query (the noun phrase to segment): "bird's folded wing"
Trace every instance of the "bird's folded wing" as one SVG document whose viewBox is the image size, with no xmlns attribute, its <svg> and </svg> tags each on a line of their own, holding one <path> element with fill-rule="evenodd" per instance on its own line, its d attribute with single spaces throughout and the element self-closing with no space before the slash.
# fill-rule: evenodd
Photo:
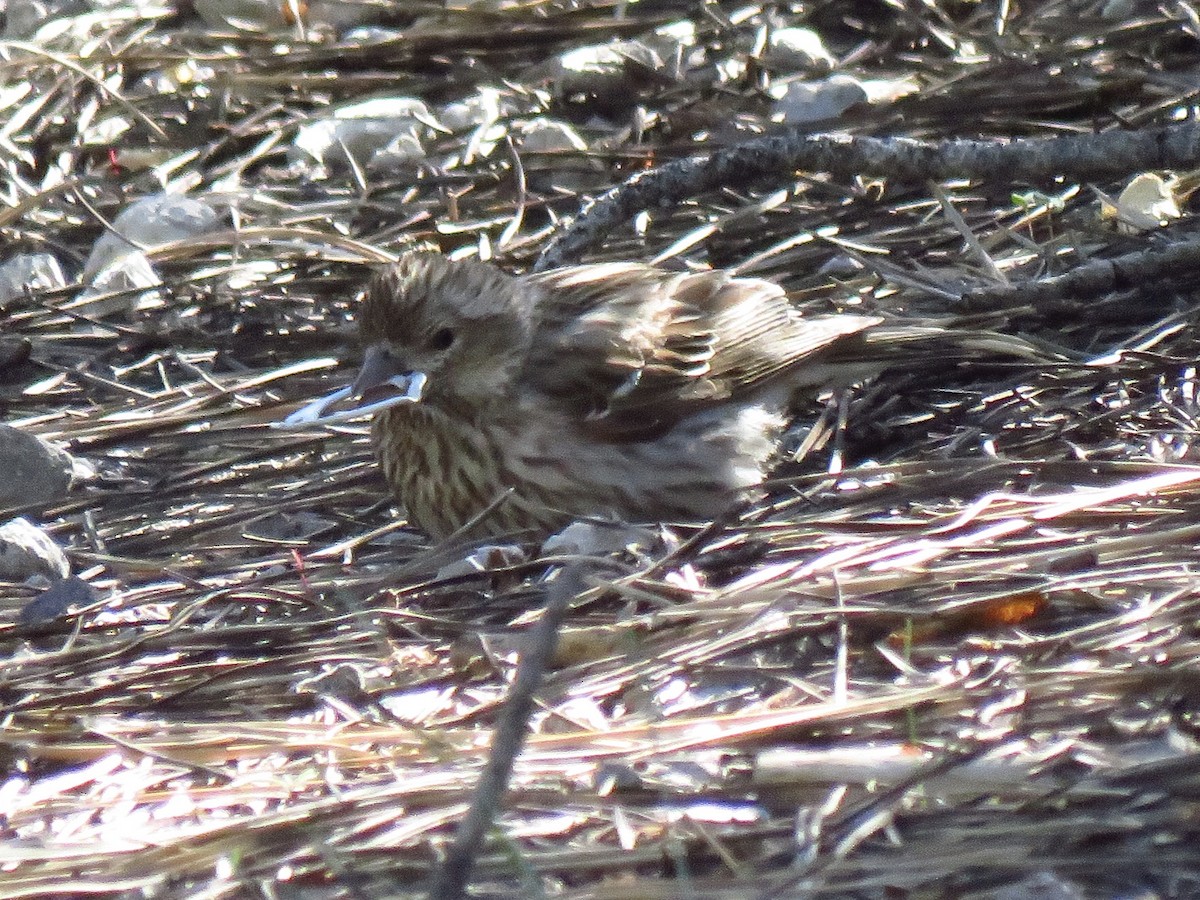
<svg viewBox="0 0 1200 900">
<path fill-rule="evenodd" d="M 529 389 L 550 400 L 596 439 L 612 441 L 647 440 L 665 432 L 682 418 L 712 404 L 747 399 L 783 374 L 798 375 L 806 364 L 817 364 L 839 340 L 880 323 L 876 317 L 853 315 L 801 318 L 777 285 L 758 279 L 739 279 L 720 272 L 672 273 L 636 264 L 623 263 L 552 271 L 531 278 L 546 294 L 539 306 L 541 319 L 522 381 Z"/>
</svg>

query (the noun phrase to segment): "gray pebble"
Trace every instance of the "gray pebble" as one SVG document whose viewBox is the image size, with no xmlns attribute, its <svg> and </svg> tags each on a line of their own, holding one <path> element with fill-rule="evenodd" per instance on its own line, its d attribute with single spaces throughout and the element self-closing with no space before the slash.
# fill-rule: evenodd
<svg viewBox="0 0 1200 900">
<path fill-rule="evenodd" d="M 22 607 L 18 616 L 18 622 L 23 625 L 33 625 L 46 623 L 66 614 L 72 606 L 81 607 L 89 605 L 95 598 L 94 592 L 89 584 L 76 576 L 71 576 L 57 581 Z"/>
<path fill-rule="evenodd" d="M 70 487 L 76 462 L 68 453 L 35 436 L 6 425 L 0 425 L 0 508 L 46 503 L 64 496 Z"/>
</svg>

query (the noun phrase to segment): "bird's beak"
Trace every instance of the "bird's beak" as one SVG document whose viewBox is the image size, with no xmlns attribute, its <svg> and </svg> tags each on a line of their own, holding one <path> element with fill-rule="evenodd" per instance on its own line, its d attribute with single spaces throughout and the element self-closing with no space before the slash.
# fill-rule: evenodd
<svg viewBox="0 0 1200 900">
<path fill-rule="evenodd" d="M 353 385 L 330 394 L 308 404 L 285 418 L 280 424 L 287 427 L 332 424 L 361 418 L 402 403 L 420 402 L 427 379 L 424 373 L 405 368 L 381 345 L 373 345 L 367 349 L 362 367 Z"/>
</svg>

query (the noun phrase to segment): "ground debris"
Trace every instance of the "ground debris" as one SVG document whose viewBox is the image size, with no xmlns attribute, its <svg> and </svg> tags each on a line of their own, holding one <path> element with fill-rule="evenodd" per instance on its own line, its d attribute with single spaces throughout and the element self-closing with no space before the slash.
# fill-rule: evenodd
<svg viewBox="0 0 1200 900">
<path fill-rule="evenodd" d="M 493 841 L 477 854 L 471 891 L 479 896 L 656 897 L 1192 896 L 1200 892 L 1195 860 L 1200 511 L 1194 218 L 1194 22 L 1183 6 L 1120 4 L 593 4 L 555 0 L 456 0 L 452 3 L 41 2 L 4 5 L 0 400 L 11 439 L 43 449 L 0 465 L 0 504 L 62 550 L 45 581 L 2 585 L 0 894 L 419 896 L 437 866 L 483 765 L 524 641 L 563 565 L 589 571 L 539 691 Z M 546 545 L 432 546 L 391 502 L 371 455 L 365 422 L 301 433 L 273 427 L 289 413 L 353 377 L 355 299 L 370 266 L 418 246 L 527 271 L 592 199 L 638 175 L 699 168 L 728 148 L 743 148 L 700 188 L 685 179 L 643 204 L 620 193 L 610 222 L 562 251 L 573 260 L 640 259 L 679 269 L 721 267 L 780 281 L 801 310 L 1003 331 L 1057 350 L 1055 365 L 940 358 L 845 391 L 802 399 L 769 495 L 734 504 L 724 521 L 637 529 L 591 522 Z M 868 142 L 876 168 L 846 164 L 854 140 L 910 137 L 903 169 L 891 168 L 897 141 Z M 830 171 L 750 148 L 808 142 Z M 1039 139 L 1066 136 L 1075 153 L 1012 161 Z M 1134 182 L 1154 188 L 1140 205 L 1125 190 Z M 815 107 L 818 85 L 845 95 Z"/>
</svg>

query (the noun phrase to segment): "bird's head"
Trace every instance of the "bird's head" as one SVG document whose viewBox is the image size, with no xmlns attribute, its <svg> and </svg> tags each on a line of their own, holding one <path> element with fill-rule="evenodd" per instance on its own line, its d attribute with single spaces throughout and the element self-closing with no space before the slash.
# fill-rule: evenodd
<svg viewBox="0 0 1200 900">
<path fill-rule="evenodd" d="M 372 392 L 388 386 L 399 387 L 408 374 L 423 379 L 421 401 L 477 409 L 505 396 L 526 357 L 534 326 L 534 296 L 530 288 L 488 264 L 472 260 L 452 261 L 432 253 L 412 253 L 377 273 L 370 283 L 359 314 L 360 337 L 365 351 L 364 365 L 354 389 L 362 400 L 369 403 Z"/>
<path fill-rule="evenodd" d="M 536 290 L 487 264 L 472 260 L 452 261 L 433 253 L 411 253 L 373 275 L 358 315 L 365 360 L 354 385 L 312 402 L 286 418 L 282 425 L 290 427 L 330 424 L 362 417 L 402 403 L 422 403 L 474 414 L 503 399 L 514 383 L 527 356 L 535 325 Z"/>
</svg>

